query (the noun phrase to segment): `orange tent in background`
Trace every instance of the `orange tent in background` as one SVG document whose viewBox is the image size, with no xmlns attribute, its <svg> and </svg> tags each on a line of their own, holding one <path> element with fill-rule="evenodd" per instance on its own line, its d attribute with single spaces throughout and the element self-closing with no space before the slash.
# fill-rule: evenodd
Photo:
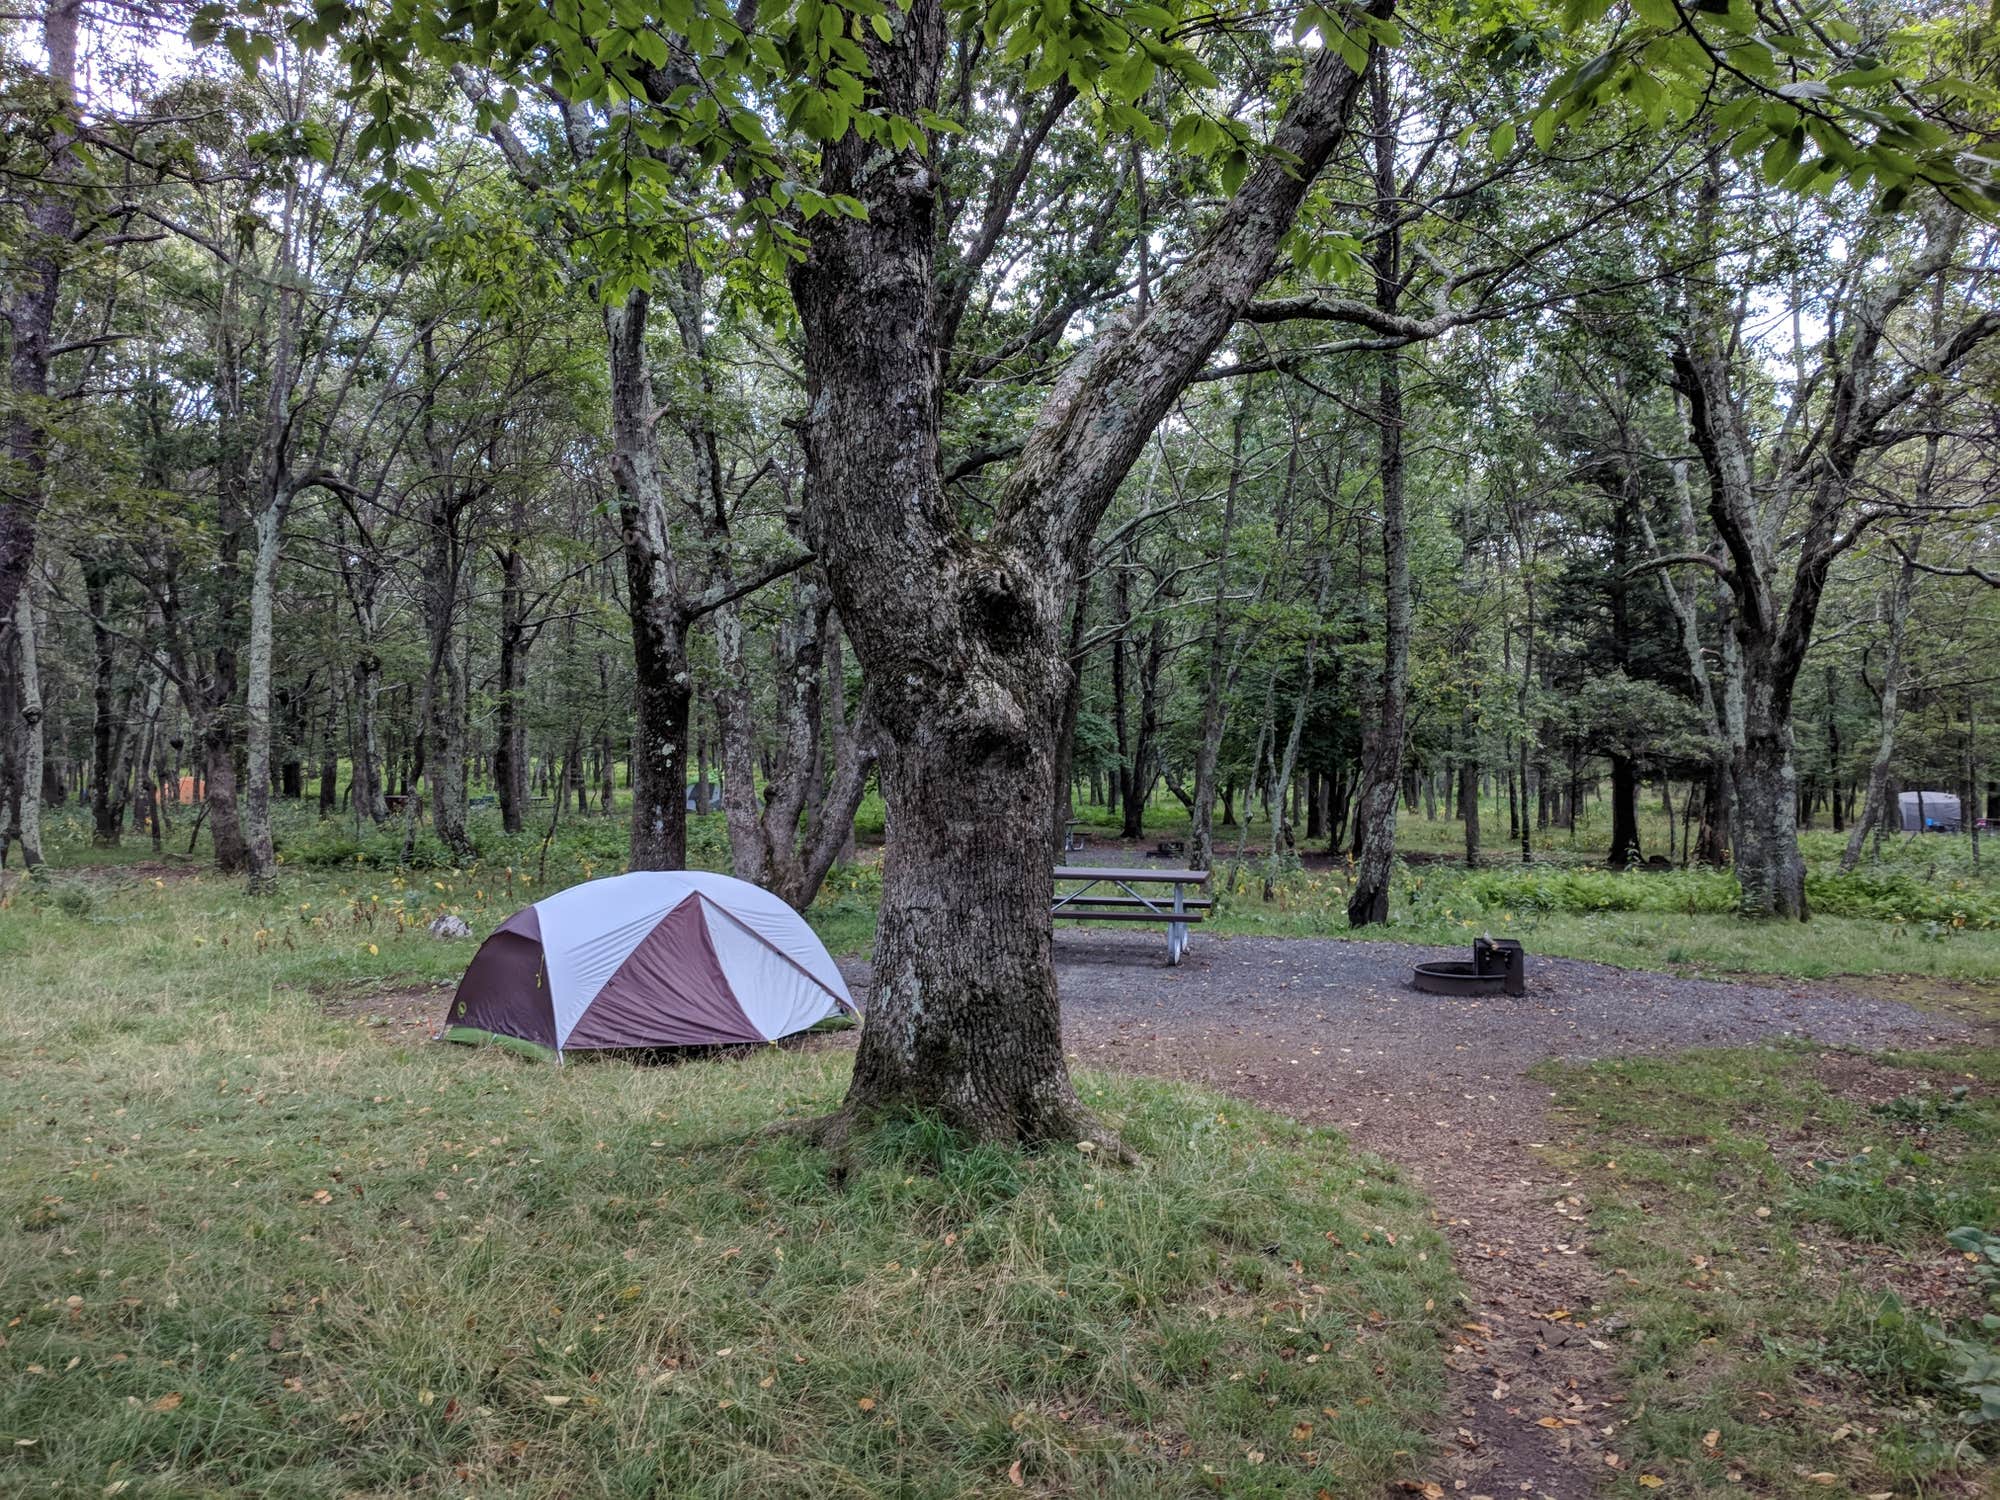
<svg viewBox="0 0 2000 1500">
<path fill-rule="evenodd" d="M 182 775 L 179 779 L 178 800 L 185 805 L 191 803 L 196 800 L 195 779 L 192 775 Z"/>
</svg>

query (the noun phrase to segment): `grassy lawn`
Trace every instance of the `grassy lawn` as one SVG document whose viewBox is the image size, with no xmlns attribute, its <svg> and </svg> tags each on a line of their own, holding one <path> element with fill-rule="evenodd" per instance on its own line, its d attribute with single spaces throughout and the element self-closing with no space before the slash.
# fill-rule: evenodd
<svg viewBox="0 0 2000 1500">
<path fill-rule="evenodd" d="M 2000 1259 L 1981 1262 L 1946 1240 L 1958 1227 L 2000 1228 L 2000 1051 L 1876 1059 L 1802 1049 L 1714 1053 L 1543 1070 L 1575 1137 L 1557 1156 L 1595 1230 L 1594 1253 L 1608 1273 L 1609 1300 L 1592 1332 L 1615 1342 L 1633 1422 L 1621 1435 L 1619 1494 L 1646 1494 L 1646 1475 L 1670 1496 L 1992 1493 L 1978 1454 L 1993 1447 L 1993 1432 L 1960 1419 L 1981 1402 L 1971 1364 L 1984 1359 L 1990 1401 L 2000 1419 L 2000 1342 L 1978 1319 L 2000 1309 Z M 1982 1302 L 1977 1266 L 1984 1264 L 1994 1302 Z"/>
<path fill-rule="evenodd" d="M 775 1049 L 668 1068 L 599 1061 L 552 1070 L 499 1051 L 404 1045 L 320 1009 L 323 989 L 407 984 L 454 974 L 471 950 L 422 935 L 423 912 L 449 902 L 489 926 L 523 894 L 496 870 L 420 879 L 369 870 L 292 876 L 280 901 L 254 903 L 216 876 L 61 877 L 0 909 L 0 1485 L 5 1494 L 314 1496 L 475 1492 L 484 1495 L 1352 1495 L 1422 1471 L 1456 1293 L 1422 1199 L 1342 1142 L 1182 1088 L 1085 1077 L 1085 1090 L 1147 1158 L 1141 1170 L 1106 1170 L 1085 1154 L 964 1150 L 920 1127 L 881 1140 L 838 1189 L 819 1153 L 756 1128 L 834 1104 L 848 1054 Z"/>
<path fill-rule="evenodd" d="M 818 1153 L 757 1128 L 833 1105 L 847 1068 L 842 1051 L 768 1051 L 676 1067 L 533 1066 L 507 1054 L 397 1044 L 320 1002 L 454 980 L 470 953 L 423 930 L 440 910 L 462 913 L 478 935 L 544 892 L 623 867 L 620 819 L 578 819 L 552 841 L 482 829 L 479 865 L 395 871 L 390 834 L 292 823 L 280 897 L 128 847 L 109 860 L 58 816 L 51 876 L 0 898 L 0 1490 L 33 1494 L 1029 1494 L 1346 1496 L 1423 1474 L 1456 1290 L 1425 1205 L 1384 1166 L 1230 1100 L 1088 1075 L 1083 1085 L 1148 1159 L 1141 1171 L 1106 1171 L 1085 1155 L 968 1151 L 919 1128 L 880 1140 L 839 1190 Z M 2000 1228 L 2000 1051 L 1876 1059 L 1801 1050 L 1716 1053 L 1545 1070 L 1573 1138 L 1550 1158 L 1592 1220 L 1610 1302 L 1591 1312 L 1630 1389 L 1613 1490 L 1626 1495 L 1982 1494 L 1968 1360 L 1996 1359 L 1958 1227 Z M 1819 979 L 2000 1023 L 1994 883 L 1960 840 L 1897 845 L 1884 867 L 1827 891 L 1856 910 L 1796 926 L 1742 924 L 1716 872 L 1609 875 L 1581 856 L 1471 871 L 1418 862 L 1400 874 L 1395 923 L 1365 935 L 1457 945 L 1481 929 L 1523 935 L 1532 950 L 1641 966 Z M 1268 900 L 1256 865 L 1219 882 L 1218 934 L 1345 935 L 1340 869 L 1280 871 Z M 867 951 L 880 871 L 837 870 L 810 918 L 836 952 Z M 696 862 L 725 862 L 718 819 L 695 823 Z M 1821 879 L 1838 846 L 1820 833 L 1806 843 Z"/>
</svg>

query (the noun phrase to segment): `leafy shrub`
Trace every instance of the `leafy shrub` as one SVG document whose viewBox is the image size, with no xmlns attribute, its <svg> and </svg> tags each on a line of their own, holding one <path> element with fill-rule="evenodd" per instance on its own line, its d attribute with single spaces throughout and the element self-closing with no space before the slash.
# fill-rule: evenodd
<svg viewBox="0 0 2000 1500">
<path fill-rule="evenodd" d="M 1872 1113 L 1901 1123 L 1927 1128 L 1949 1124 L 1966 1115 L 1969 1109 L 1969 1085 L 1958 1085 L 1942 1096 L 1933 1091 L 1902 1095 L 1886 1102 L 1872 1106 Z"/>
<path fill-rule="evenodd" d="M 1973 1225 L 1955 1229 L 1947 1238 L 1952 1245 L 1974 1259 L 1974 1278 L 1991 1309 L 1979 1319 L 1976 1328 L 1983 1337 L 1961 1337 L 1936 1326 L 1928 1331 L 1950 1363 L 1947 1379 L 1954 1390 L 1972 1405 L 1960 1414 L 1962 1420 L 1975 1425 L 2000 1424 L 2000 1237 Z"/>
<path fill-rule="evenodd" d="M 1726 913 L 1735 909 L 1739 891 L 1734 877 L 1726 872 L 1703 869 L 1617 873 L 1596 868 L 1568 869 L 1526 867 L 1517 869 L 1468 872 L 1449 882 L 1430 882 L 1429 900 L 1440 903 L 1448 901 L 1461 911 L 1563 913 L 1629 912 Z"/>
<path fill-rule="evenodd" d="M 1912 923 L 1936 923 L 1945 930 L 1990 930 L 2000 926 L 2000 895 L 1963 880 L 1925 881 L 1908 874 L 1859 869 L 1850 873 L 1808 874 L 1807 897 L 1813 910 L 1823 914 Z"/>
<path fill-rule="evenodd" d="M 1954 1230 L 1947 1238 L 1949 1243 L 1974 1260 L 1973 1278 L 1982 1295 L 1996 1312 L 2000 1312 L 2000 1236 L 1974 1226 L 1966 1226 Z"/>
<path fill-rule="evenodd" d="M 1839 1297 L 1827 1331 L 1823 1353 L 1826 1359 L 1861 1376 L 1877 1396 L 1929 1399 L 1947 1396 L 1950 1391 L 1950 1358 L 1920 1314 L 1893 1292 L 1865 1295 L 1848 1292 Z"/>
<path fill-rule="evenodd" d="M 1951 1227 L 1974 1219 L 1984 1223 L 2000 1209 L 1994 1190 L 1941 1188 L 1932 1178 L 1933 1164 L 1929 1156 L 1907 1145 L 1892 1152 L 1865 1152 L 1844 1158 L 1815 1161 L 1818 1177 L 1794 1194 L 1789 1206 L 1803 1217 L 1830 1225 L 1846 1235 L 1879 1243 L 1906 1243 L 1921 1237 L 1945 1233 Z"/>
<path fill-rule="evenodd" d="M 1687 915 L 1727 915 L 1737 910 L 1741 888 L 1732 872 L 1717 869 L 1633 870 L 1623 873 L 1592 867 L 1527 866 L 1440 875 L 1408 881 L 1407 894 L 1413 914 L 1451 907 L 1456 915 L 1527 913 L 1587 915 L 1602 913 L 1654 912 Z M 2000 929 L 2000 892 L 1960 879 L 1924 881 L 1909 874 L 1874 870 L 1849 873 L 1811 873 L 1806 882 L 1811 909 L 1820 914 L 1910 924 L 1943 939 L 1959 931 Z"/>
</svg>

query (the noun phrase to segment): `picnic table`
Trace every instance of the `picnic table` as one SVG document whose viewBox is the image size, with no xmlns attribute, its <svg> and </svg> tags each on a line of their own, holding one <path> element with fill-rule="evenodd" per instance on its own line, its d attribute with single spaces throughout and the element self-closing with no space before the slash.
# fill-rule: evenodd
<svg viewBox="0 0 2000 1500">
<path fill-rule="evenodd" d="M 1208 897 L 1189 894 L 1189 887 L 1204 888 L 1211 878 L 1208 871 L 1143 867 L 1056 866 L 1053 871 L 1052 920 L 1163 922 L 1167 928 L 1169 966 L 1178 965 L 1187 946 L 1189 925 L 1201 921 L 1214 904 Z M 1140 886 L 1172 886 L 1171 892 L 1142 893 Z M 1066 891 L 1058 888 L 1066 882 L 1077 887 Z"/>
</svg>

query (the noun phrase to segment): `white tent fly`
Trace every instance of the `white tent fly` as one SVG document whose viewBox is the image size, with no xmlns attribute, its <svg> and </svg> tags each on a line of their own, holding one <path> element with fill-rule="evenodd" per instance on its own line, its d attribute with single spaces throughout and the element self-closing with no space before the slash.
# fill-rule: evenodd
<svg viewBox="0 0 2000 1500">
<path fill-rule="evenodd" d="M 1940 832 L 1955 833 L 1962 830 L 1961 803 L 1956 795 L 1933 791 L 1907 791 L 1899 794 L 1900 829 L 1905 832 Z"/>
<path fill-rule="evenodd" d="M 703 872 L 632 872 L 571 887 L 514 914 L 483 943 L 459 985 L 446 1020 L 446 1035 L 466 1040 L 507 1036 L 557 1051 L 751 1043 L 778 1039 L 857 1008 L 833 959 L 799 914 L 766 890 L 728 876 Z"/>
</svg>

